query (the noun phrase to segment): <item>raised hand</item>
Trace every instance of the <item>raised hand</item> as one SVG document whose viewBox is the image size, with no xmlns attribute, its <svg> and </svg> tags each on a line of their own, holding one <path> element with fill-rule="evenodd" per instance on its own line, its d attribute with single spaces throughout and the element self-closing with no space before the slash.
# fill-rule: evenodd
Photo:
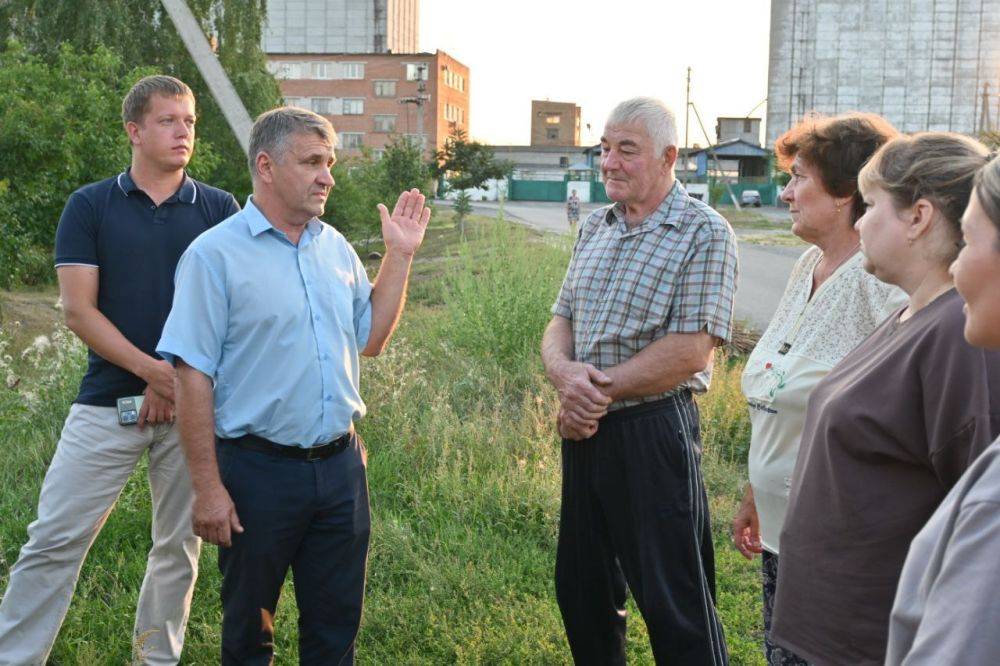
<svg viewBox="0 0 1000 666">
<path fill-rule="evenodd" d="M 413 255 L 423 240 L 425 231 L 429 221 L 431 212 L 429 208 L 424 207 L 425 197 L 417 188 L 400 194 L 391 215 L 385 205 L 378 204 L 382 227 L 382 233 L 387 252 L 393 251 L 406 255 Z"/>
</svg>

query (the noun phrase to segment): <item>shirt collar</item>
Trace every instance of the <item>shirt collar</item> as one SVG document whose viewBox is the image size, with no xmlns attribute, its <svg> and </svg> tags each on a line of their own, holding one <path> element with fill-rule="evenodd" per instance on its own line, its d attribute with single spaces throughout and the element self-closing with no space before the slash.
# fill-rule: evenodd
<svg viewBox="0 0 1000 666">
<path fill-rule="evenodd" d="M 253 195 L 248 195 L 246 205 L 243 209 L 243 213 L 247 221 L 248 226 L 252 236 L 256 237 L 265 232 L 272 229 L 276 232 L 280 233 L 256 206 L 253 201 Z M 306 225 L 306 230 L 313 236 L 318 236 L 323 230 L 324 226 L 322 222 L 316 218 L 312 218 Z"/>
<path fill-rule="evenodd" d="M 686 191 L 679 181 L 675 181 L 674 185 L 654 211 L 649 214 L 642 222 L 629 231 L 633 232 L 667 224 L 677 227 L 681 224 L 682 218 L 681 214 L 686 207 Z M 605 217 L 605 223 L 610 226 L 620 222 L 624 224 L 626 217 L 625 205 L 617 201 L 609 209 Z"/>
<path fill-rule="evenodd" d="M 194 204 L 197 198 L 197 190 L 193 180 L 184 172 L 183 179 L 181 185 L 177 191 L 163 203 L 178 201 L 189 204 Z M 117 178 L 117 182 L 118 186 L 125 195 L 129 196 L 134 192 L 142 192 L 141 188 L 137 185 L 131 177 L 129 168 L 122 172 Z"/>
</svg>

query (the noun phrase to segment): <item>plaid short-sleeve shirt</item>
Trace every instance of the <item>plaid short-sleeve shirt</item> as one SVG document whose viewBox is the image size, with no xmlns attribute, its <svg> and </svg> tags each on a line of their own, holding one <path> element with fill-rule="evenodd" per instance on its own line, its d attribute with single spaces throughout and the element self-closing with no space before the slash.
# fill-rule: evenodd
<svg viewBox="0 0 1000 666">
<path fill-rule="evenodd" d="M 593 211 L 581 228 L 565 279 L 551 313 L 572 320 L 575 359 L 601 368 L 611 367 L 626 361 L 654 341 L 670 333 L 695 333 L 703 330 L 722 340 L 730 339 L 738 265 L 735 236 L 728 222 L 708 205 L 690 196 L 678 181 L 655 211 L 631 230 L 625 225 L 625 208 L 620 203 Z M 706 392 L 711 376 L 711 366 L 668 393 L 615 402 L 611 410 L 663 398 L 685 387 L 695 392 Z"/>
</svg>

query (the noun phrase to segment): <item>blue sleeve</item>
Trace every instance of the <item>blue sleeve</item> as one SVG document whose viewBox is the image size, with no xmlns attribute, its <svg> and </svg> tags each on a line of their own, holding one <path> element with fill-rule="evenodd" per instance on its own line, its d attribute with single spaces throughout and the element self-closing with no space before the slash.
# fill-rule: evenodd
<svg viewBox="0 0 1000 666">
<path fill-rule="evenodd" d="M 97 232 L 98 226 L 97 217 L 90 201 L 79 192 L 74 192 L 69 198 L 65 206 L 58 225 L 55 242 L 55 266 L 80 264 L 99 267 L 97 247 Z"/>
<path fill-rule="evenodd" d="M 360 350 L 366 347 L 371 332 L 372 316 L 371 296 L 372 286 L 364 266 L 352 245 L 345 240 L 353 266 L 354 280 L 354 294 L 353 303 L 354 325 L 358 349 Z"/>
<path fill-rule="evenodd" d="M 224 215 L 222 219 L 226 219 L 231 216 L 241 211 L 241 207 L 234 196 L 231 194 L 229 194 L 229 198 L 226 202 Z"/>
<path fill-rule="evenodd" d="M 224 282 L 210 264 L 194 247 L 190 247 L 181 257 L 175 276 L 175 290 L 173 304 L 156 351 L 166 360 L 175 365 L 178 358 L 207 376 L 214 378 L 220 360 L 228 322 L 228 298 Z"/>
</svg>

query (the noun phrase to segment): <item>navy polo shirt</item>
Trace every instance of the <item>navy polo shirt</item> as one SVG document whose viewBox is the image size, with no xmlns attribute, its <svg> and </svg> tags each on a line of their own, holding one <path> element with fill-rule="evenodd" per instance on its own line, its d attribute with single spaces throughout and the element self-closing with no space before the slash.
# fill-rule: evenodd
<svg viewBox="0 0 1000 666">
<path fill-rule="evenodd" d="M 174 273 L 180 257 L 191 242 L 204 231 L 239 211 L 239 206 L 233 195 L 185 176 L 179 190 L 158 206 L 140 189 L 126 171 L 117 176 L 84 186 L 69 196 L 56 232 L 55 266 L 74 265 L 96 266 L 99 271 L 98 308 L 123 335 L 141 351 L 157 359 L 155 348 L 171 307 L 174 290 Z M 80 405 L 115 406 L 117 398 L 141 394 L 147 386 L 142 379 L 109 362 L 90 350 L 88 368 L 76 400 Z"/>
</svg>

